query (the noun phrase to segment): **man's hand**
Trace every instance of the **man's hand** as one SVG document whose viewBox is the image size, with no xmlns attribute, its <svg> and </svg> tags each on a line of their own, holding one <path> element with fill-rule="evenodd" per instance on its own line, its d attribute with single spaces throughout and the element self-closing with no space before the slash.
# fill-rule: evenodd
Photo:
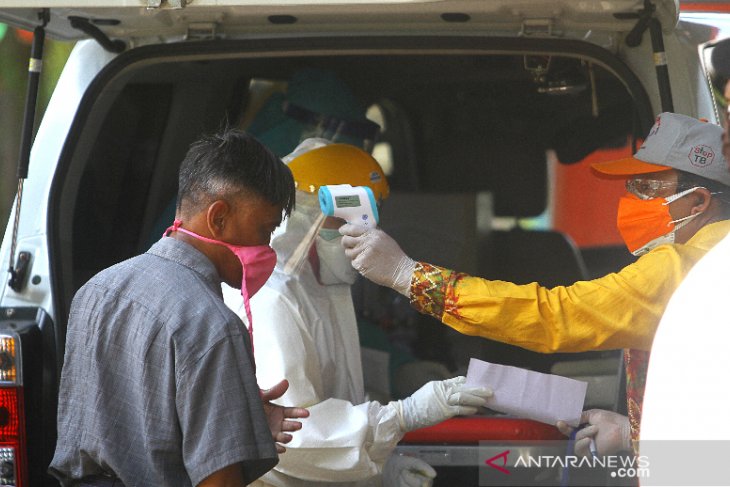
<svg viewBox="0 0 730 487">
<path fill-rule="evenodd" d="M 285 407 L 274 404 L 270 402 L 281 397 L 285 393 L 289 386 L 288 380 L 283 380 L 267 390 L 261 390 L 261 396 L 268 421 L 269 426 L 279 454 L 283 453 L 287 450 L 282 445 L 291 441 L 292 435 L 288 433 L 301 429 L 302 423 L 290 419 L 305 418 L 309 416 L 309 411 L 303 408 L 293 407 Z"/>
<path fill-rule="evenodd" d="M 620 451 L 631 450 L 631 442 L 630 427 L 628 417 L 611 411 L 596 409 L 583 411 L 580 422 L 588 425 L 576 432 L 574 448 L 575 454 L 581 456 L 590 456 L 590 442 L 594 439 L 598 456 L 610 455 Z M 574 428 L 559 420 L 556 426 L 565 436 L 570 436 Z"/>
</svg>

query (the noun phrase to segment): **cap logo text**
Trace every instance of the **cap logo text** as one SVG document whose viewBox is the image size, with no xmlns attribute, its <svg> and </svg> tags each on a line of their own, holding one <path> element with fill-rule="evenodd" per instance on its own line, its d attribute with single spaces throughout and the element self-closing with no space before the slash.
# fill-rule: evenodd
<svg viewBox="0 0 730 487">
<path fill-rule="evenodd" d="M 647 134 L 647 139 L 652 136 L 657 134 L 661 126 L 661 117 L 657 115 L 655 122 L 648 135 Z"/>
<path fill-rule="evenodd" d="M 693 166 L 703 168 L 709 166 L 713 163 L 715 157 L 715 153 L 713 149 L 709 146 L 705 145 L 698 145 L 693 147 L 692 147 L 688 156 L 690 162 Z"/>
</svg>

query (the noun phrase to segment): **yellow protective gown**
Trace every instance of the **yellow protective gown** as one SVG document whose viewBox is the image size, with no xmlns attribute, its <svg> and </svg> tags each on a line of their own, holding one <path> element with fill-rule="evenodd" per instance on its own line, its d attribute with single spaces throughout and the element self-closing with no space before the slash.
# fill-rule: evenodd
<svg viewBox="0 0 730 487">
<path fill-rule="evenodd" d="M 410 299 L 412 306 L 420 312 L 431 315 L 463 334 L 480 336 L 543 353 L 629 348 L 649 350 L 658 324 L 671 295 L 694 264 L 730 232 L 730 219 L 705 226 L 686 243 L 659 246 L 620 271 L 595 280 L 578 282 L 570 286 L 560 286 L 549 289 L 534 283 L 523 285 L 474 277 L 425 263 L 418 263 L 411 282 Z"/>
</svg>

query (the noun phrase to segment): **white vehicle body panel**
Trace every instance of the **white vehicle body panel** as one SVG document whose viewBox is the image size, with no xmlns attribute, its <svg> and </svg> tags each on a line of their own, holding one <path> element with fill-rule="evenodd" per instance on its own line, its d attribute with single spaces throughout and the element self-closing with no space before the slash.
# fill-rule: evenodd
<svg viewBox="0 0 730 487">
<path fill-rule="evenodd" d="M 130 85 L 142 93 L 137 120 L 149 121 L 157 93 L 171 94 L 181 84 L 184 88 L 174 107 L 191 108 L 160 124 L 166 144 L 156 148 L 167 155 L 153 160 L 144 180 L 156 182 L 143 197 L 144 185 L 126 186 L 114 180 L 115 188 L 135 202 L 146 197 L 146 214 L 137 221 L 152 222 L 173 194 L 176 168 L 170 147 L 183 148 L 190 133 L 180 137 L 181 128 L 199 129 L 191 121 L 207 110 L 210 102 L 226 99 L 211 88 L 212 96 L 196 98 L 200 86 L 218 87 L 217 80 L 239 80 L 228 75 L 231 71 L 247 83 L 259 76 L 266 80 L 284 81 L 288 67 L 321 58 L 340 69 L 340 56 L 361 62 L 352 78 L 371 85 L 375 72 L 382 75 L 372 92 L 379 97 L 392 86 L 411 88 L 413 73 L 401 67 L 399 57 L 440 61 L 439 57 L 490 58 L 508 54 L 527 84 L 535 82 L 521 70 L 528 57 L 566 57 L 575 65 L 601 67 L 604 79 L 613 78 L 614 94 L 625 89 L 629 103 L 616 103 L 633 109 L 642 123 L 664 110 L 655 60 L 663 56 L 655 54 L 648 29 L 638 46 L 628 47 L 624 39 L 637 23 L 644 0 L 294 0 L 286 1 L 238 0 L 5 0 L 0 7 L 0 21 L 30 30 L 39 24 L 38 9 L 50 8 L 49 37 L 77 42 L 64 68 L 34 140 L 18 221 L 16 250 L 31 253 L 29 282 L 19 293 L 9 287 L 7 272 L 0 280 L 0 305 L 10 317 L 14 307 L 40 307 L 56 325 L 54 351 L 62 358 L 68 307 L 75 288 L 112 260 L 90 260 L 93 249 L 112 250 L 118 237 L 145 236 L 145 231 L 121 233 L 109 213 L 132 219 L 142 212 L 132 212 L 110 197 L 108 206 L 84 205 L 84 188 L 107 188 L 85 178 L 87 167 L 104 174 L 109 168 L 125 167 L 129 160 L 103 157 L 113 153 L 105 144 L 120 140 L 118 128 L 125 125 L 158 137 L 146 124 L 131 125 L 123 115 L 104 133 L 104 123 L 112 109 Z M 696 14 L 680 17 L 678 0 L 657 0 L 657 17 L 661 23 L 674 111 L 718 123 L 720 117 L 703 64 L 703 48 L 730 24 L 727 20 Z M 69 23 L 70 16 L 84 17 L 111 39 L 125 42 L 127 53 L 113 54 Z M 443 463 L 426 456 L 436 466 L 474 466 L 475 446 L 446 449 Z M 14 205 L 0 250 L 0 265 L 10 269 L 13 228 L 17 209 Z M 113 230 L 104 247 L 85 237 L 101 230 L 84 226 L 107 224 Z M 435 63 L 427 69 L 437 74 L 422 82 L 438 88 L 443 66 Z M 457 69 L 447 74 L 473 91 L 472 79 Z M 529 112 L 519 112 L 521 122 L 534 115 L 534 105 L 528 105 Z M 430 100 L 414 97 L 413 105 L 423 108 Z M 542 117 L 529 120 L 540 125 L 532 134 L 546 126 Z M 509 108 L 483 112 L 502 114 L 513 109 L 511 98 Z M 485 79 L 497 78 L 489 63 Z M 383 59 L 397 68 L 381 71 Z M 101 208 L 95 215 L 78 209 Z M 218 70 L 209 70 L 204 63 L 219 64 Z M 593 88 L 592 94 L 600 98 L 605 92 Z M 634 141 L 640 124 L 630 129 Z M 561 140 L 577 139 L 572 131 Z M 482 127 L 478 116 L 470 127 Z M 395 133 L 406 140 L 407 129 Z M 460 137 L 451 138 L 465 145 Z"/>
<path fill-rule="evenodd" d="M 406 34 L 426 30 L 437 31 L 443 26 L 442 14 L 467 14 L 469 21 L 458 21 L 458 30 L 452 24 L 442 30 L 452 32 L 520 32 L 526 24 L 549 21 L 553 32 L 577 30 L 600 30 L 627 33 L 634 25 L 636 20 L 613 15 L 637 12 L 643 8 L 643 0 L 580 1 L 572 0 L 330 0 L 314 2 L 307 0 L 274 1 L 208 0 L 148 0 L 70 1 L 66 0 L 28 1 L 9 0 L 0 8 L 0 20 L 30 29 L 37 24 L 37 8 L 51 8 L 51 20 L 48 26 L 49 35 L 64 39 L 79 39 L 83 34 L 71 28 L 66 18 L 72 15 L 96 20 L 103 31 L 112 38 L 125 38 L 156 36 L 171 38 L 185 36 L 191 24 L 213 23 L 222 37 L 235 37 L 274 32 L 278 34 L 333 31 L 338 32 L 396 30 Z M 657 15 L 666 32 L 671 31 L 677 23 L 679 8 L 678 0 L 657 0 Z M 272 24 L 271 15 L 296 17 L 296 22 Z M 109 18 L 119 22 L 110 26 Z"/>
<path fill-rule="evenodd" d="M 98 73 L 114 56 L 104 50 L 93 41 L 85 41 L 78 44 L 66 64 L 47 108 L 47 115 L 40 124 L 30 158 L 28 178 L 34 184 L 25 184 L 18 231 L 18 249 L 31 252 L 32 275 L 40 278 L 40 284 L 27 286 L 23 293 L 18 294 L 9 287 L 7 278 L 0 281 L 0 306 L 40 306 L 54 316 L 48 256 L 48 207 L 53 178 L 59 158 L 81 100 L 87 87 Z M 8 269 L 12 227 L 16 209 L 14 205 L 0 252 L 4 269 Z M 60 225 L 71 223 L 61 221 Z"/>
</svg>

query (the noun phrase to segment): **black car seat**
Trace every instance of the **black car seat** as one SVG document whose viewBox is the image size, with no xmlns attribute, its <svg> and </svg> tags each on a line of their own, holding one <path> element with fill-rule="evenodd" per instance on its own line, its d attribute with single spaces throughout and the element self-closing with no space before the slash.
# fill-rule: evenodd
<svg viewBox="0 0 730 487">
<path fill-rule="evenodd" d="M 528 231 L 518 228 L 506 231 L 494 230 L 479 242 L 479 274 L 488 279 L 503 280 L 520 284 L 536 282 L 543 286 L 551 288 L 560 285 L 569 285 L 577 281 L 588 279 L 588 272 L 581 256 L 573 241 L 565 234 L 555 231 Z"/>
</svg>

